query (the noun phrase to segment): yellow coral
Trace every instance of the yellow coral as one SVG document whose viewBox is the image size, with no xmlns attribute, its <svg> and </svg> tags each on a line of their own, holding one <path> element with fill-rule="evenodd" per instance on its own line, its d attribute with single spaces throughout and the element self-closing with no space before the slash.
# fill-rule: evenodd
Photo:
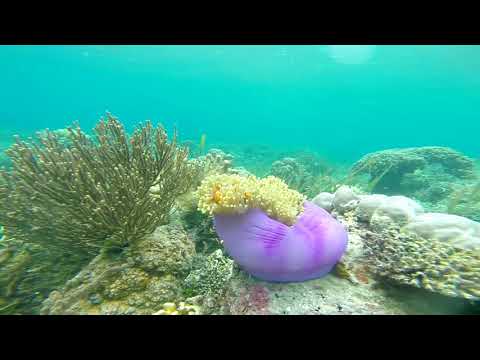
<svg viewBox="0 0 480 360">
<path fill-rule="evenodd" d="M 225 174 L 217 174 L 206 177 L 196 192 L 199 200 L 198 207 L 201 212 L 209 214 L 236 214 L 243 213 L 249 209 L 259 208 L 266 212 L 269 216 L 278 220 L 288 225 L 292 225 L 295 221 L 297 217 L 303 210 L 303 204 L 307 197 L 294 190 L 289 189 L 287 184 L 277 177 L 269 176 L 263 179 L 259 179 L 254 176 L 250 176 L 246 177 L 234 174 L 229 175 Z"/>
<path fill-rule="evenodd" d="M 201 314 L 200 308 L 199 306 L 186 304 L 185 302 L 180 302 L 178 308 L 175 303 L 167 303 L 163 304 L 163 309 L 153 314 L 156 315 L 197 315 Z"/>
</svg>

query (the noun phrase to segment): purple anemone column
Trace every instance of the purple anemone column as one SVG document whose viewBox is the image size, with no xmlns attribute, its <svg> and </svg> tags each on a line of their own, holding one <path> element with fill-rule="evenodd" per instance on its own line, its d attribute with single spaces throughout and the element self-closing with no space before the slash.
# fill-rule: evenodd
<svg viewBox="0 0 480 360">
<path fill-rule="evenodd" d="M 346 249 L 348 237 L 346 229 L 326 211 L 312 203 L 307 201 L 304 205 L 304 211 L 294 225 L 290 227 L 269 217 L 261 209 L 252 209 L 244 214 L 234 215 L 214 215 L 214 224 L 218 235 L 223 240 L 226 251 L 243 269 L 254 276 L 267 281 L 284 282 L 303 281 L 320 277 L 328 273 L 339 260 Z"/>
</svg>

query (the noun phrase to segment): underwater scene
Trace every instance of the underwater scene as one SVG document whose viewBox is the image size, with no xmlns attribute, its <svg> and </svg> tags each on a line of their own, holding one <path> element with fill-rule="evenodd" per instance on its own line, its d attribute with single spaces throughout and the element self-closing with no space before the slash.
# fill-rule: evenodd
<svg viewBox="0 0 480 360">
<path fill-rule="evenodd" d="M 35 45 L 2 45 L 0 55 L 0 315 L 383 315 L 480 314 L 480 46 L 376 45 Z"/>
</svg>

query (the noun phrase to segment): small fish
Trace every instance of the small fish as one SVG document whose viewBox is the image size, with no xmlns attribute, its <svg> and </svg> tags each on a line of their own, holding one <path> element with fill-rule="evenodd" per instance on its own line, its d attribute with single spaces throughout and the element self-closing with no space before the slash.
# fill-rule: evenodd
<svg viewBox="0 0 480 360">
<path fill-rule="evenodd" d="M 200 139 L 199 148 L 200 154 L 204 153 L 205 148 L 206 144 L 206 134 L 202 134 Z"/>
</svg>

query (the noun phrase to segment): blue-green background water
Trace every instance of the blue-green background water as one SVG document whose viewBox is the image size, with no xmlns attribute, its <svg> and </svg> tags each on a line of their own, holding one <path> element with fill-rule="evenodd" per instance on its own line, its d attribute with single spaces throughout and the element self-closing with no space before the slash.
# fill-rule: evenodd
<svg viewBox="0 0 480 360">
<path fill-rule="evenodd" d="M 202 133 L 206 133 L 208 143 L 265 144 L 281 149 L 297 148 L 313 150 L 339 161 L 352 161 L 369 152 L 394 147 L 433 145 L 449 146 L 475 157 L 479 156 L 480 46 L 0 46 L 0 132 L 28 133 L 43 128 L 62 128 L 77 119 L 84 129 L 90 129 L 107 109 L 129 126 L 148 119 L 160 121 L 169 127 L 176 125 L 182 138 L 199 139 Z"/>
</svg>

